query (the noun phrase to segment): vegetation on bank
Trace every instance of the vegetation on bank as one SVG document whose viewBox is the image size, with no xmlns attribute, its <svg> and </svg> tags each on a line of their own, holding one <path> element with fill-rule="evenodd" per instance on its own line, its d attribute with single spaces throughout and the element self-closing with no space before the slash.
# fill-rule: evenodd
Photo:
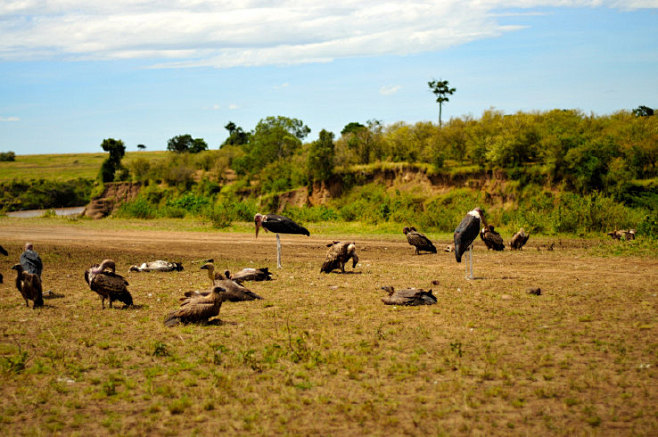
<svg viewBox="0 0 658 437">
<path fill-rule="evenodd" d="M 494 223 L 511 229 L 523 226 L 533 232 L 548 233 L 605 231 L 615 227 L 636 227 L 640 233 L 657 235 L 655 212 L 658 205 L 658 118 L 647 114 L 623 111 L 607 116 L 587 115 L 575 110 L 558 110 L 508 115 L 490 109 L 478 119 L 468 117 L 454 118 L 440 126 L 427 122 L 384 126 L 376 120 L 348 124 L 337 138 L 331 132 L 321 131 L 316 140 L 304 142 L 311 130 L 300 120 L 284 117 L 267 117 L 249 132 L 231 123 L 226 125 L 230 135 L 219 150 L 206 150 L 202 147 L 168 151 L 158 160 L 152 160 L 148 152 L 139 152 L 130 160 L 124 159 L 113 179 L 138 181 L 146 185 L 139 198 L 121 208 L 116 214 L 126 217 L 178 217 L 194 215 L 208 218 L 220 228 L 235 220 L 250 220 L 257 209 L 272 211 L 278 209 L 282 193 L 305 187 L 309 193 L 337 184 L 342 195 L 320 206 L 300 208 L 288 207 L 285 213 L 303 221 L 342 220 L 346 221 L 412 223 L 429 230 L 445 232 L 452 230 L 464 213 L 476 204 L 483 206 Z M 389 171 L 403 173 L 405 169 L 426 174 L 438 189 L 392 182 L 386 187 L 374 180 L 376 175 Z M 203 143 L 203 139 L 193 139 L 191 145 Z"/>
</svg>

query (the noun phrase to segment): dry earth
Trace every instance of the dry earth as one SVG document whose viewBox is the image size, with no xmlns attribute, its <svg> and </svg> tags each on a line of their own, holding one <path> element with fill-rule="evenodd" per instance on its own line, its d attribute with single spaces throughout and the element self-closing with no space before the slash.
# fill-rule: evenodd
<svg viewBox="0 0 658 437">
<path fill-rule="evenodd" d="M 536 249 L 549 241 L 535 240 L 523 252 L 490 253 L 479 243 L 475 251 L 476 280 L 465 281 L 463 265 L 456 264 L 452 253 L 416 256 L 402 236 L 355 238 L 361 259 L 353 274 L 319 274 L 327 241 L 341 238 L 282 236 L 284 270 L 275 270 L 275 240 L 270 233 L 255 240 L 252 234 L 140 231 L 97 231 L 74 225 L 0 225 L 0 242 L 11 254 L 0 259 L 5 282 L 0 288 L 0 428 L 8 435 L 99 435 L 281 434 L 304 435 L 549 435 L 658 435 L 658 344 L 657 327 L 658 259 L 633 257 L 595 257 L 582 241 L 561 241 L 553 251 Z M 201 259 L 214 258 L 219 269 L 268 266 L 275 272 L 275 281 L 249 284 L 265 301 L 225 303 L 220 310 L 221 323 L 164 328 L 163 315 L 176 307 L 183 291 L 206 288 L 210 280 L 199 269 Z M 26 240 L 32 241 L 45 262 L 44 287 L 65 297 L 47 300 L 45 309 L 27 309 L 14 286 L 11 268 Z M 136 306 L 130 309 L 101 309 L 100 299 L 84 283 L 83 270 L 109 256 L 128 280 Z M 433 288 L 439 304 L 422 307 L 383 306 L 381 285 Z M 186 269 L 179 273 L 127 273 L 129 265 L 155 259 L 182 261 Z M 541 287 L 541 296 L 526 294 L 528 287 Z"/>
</svg>

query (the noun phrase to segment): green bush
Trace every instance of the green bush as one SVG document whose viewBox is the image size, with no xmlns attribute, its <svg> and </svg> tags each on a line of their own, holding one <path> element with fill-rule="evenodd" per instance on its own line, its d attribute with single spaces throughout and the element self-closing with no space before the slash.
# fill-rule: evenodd
<svg viewBox="0 0 658 437">
<path fill-rule="evenodd" d="M 114 214 L 118 217 L 132 218 L 149 219 L 155 218 L 157 215 L 157 209 L 144 198 L 140 196 L 130 202 L 126 202 L 120 205 L 117 209 Z"/>
</svg>

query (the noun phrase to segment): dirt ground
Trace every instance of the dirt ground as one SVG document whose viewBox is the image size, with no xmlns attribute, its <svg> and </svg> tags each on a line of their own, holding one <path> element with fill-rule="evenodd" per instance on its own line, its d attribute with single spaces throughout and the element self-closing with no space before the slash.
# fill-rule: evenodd
<svg viewBox="0 0 658 437">
<path fill-rule="evenodd" d="M 457 264 L 452 253 L 416 256 L 403 235 L 355 237 L 360 263 L 346 274 L 319 274 L 328 241 L 346 239 L 340 236 L 282 236 L 284 269 L 276 270 L 274 236 L 215 232 L 101 231 L 75 224 L 49 226 L 0 222 L 0 242 L 11 254 L 0 259 L 5 281 L 0 287 L 0 429 L 11 435 L 67 434 L 176 435 L 231 433 L 245 435 L 463 435 L 582 435 L 658 435 L 658 401 L 658 258 L 593 256 L 591 240 L 532 239 L 522 252 L 490 252 L 479 242 L 475 248 L 475 280 L 465 280 L 463 264 Z M 218 323 L 164 328 L 163 315 L 176 308 L 184 291 L 207 288 L 211 283 L 199 265 L 211 257 L 219 270 L 268 266 L 275 274 L 272 282 L 249 283 L 248 287 L 266 299 L 242 303 L 223 303 Z M 83 270 L 105 258 L 113 258 L 129 283 L 135 308 L 102 310 L 100 300 L 84 283 Z M 26 241 L 31 241 L 44 260 L 43 287 L 63 297 L 47 299 L 45 309 L 28 309 L 13 284 L 12 269 Z M 380 286 L 432 288 L 439 304 L 420 307 L 384 306 Z M 127 273 L 130 265 L 157 259 L 183 262 L 185 270 L 178 273 Z M 542 288 L 539 297 L 526 292 L 530 287 Z M 441 250 L 449 241 L 438 241 Z"/>
</svg>

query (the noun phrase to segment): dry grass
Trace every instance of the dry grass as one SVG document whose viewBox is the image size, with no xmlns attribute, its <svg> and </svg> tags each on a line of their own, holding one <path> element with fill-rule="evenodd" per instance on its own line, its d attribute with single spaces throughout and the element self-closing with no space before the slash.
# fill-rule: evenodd
<svg viewBox="0 0 658 437">
<path fill-rule="evenodd" d="M 6 280 L 0 288 L 0 423 L 6 434 L 127 435 L 247 434 L 342 435 L 440 434 L 501 435 L 553 434 L 654 435 L 658 434 L 658 347 L 657 324 L 658 262 L 656 258 L 596 257 L 580 247 L 559 247 L 554 251 L 536 250 L 537 240 L 522 252 L 493 253 L 476 246 L 476 280 L 468 282 L 451 254 L 415 256 L 401 234 L 397 238 L 359 237 L 357 241 L 361 261 L 356 274 L 319 274 L 327 239 L 283 236 L 284 266 L 272 282 L 251 284 L 251 288 L 266 300 L 222 306 L 219 325 L 164 328 L 163 315 L 176 306 L 184 290 L 206 288 L 208 280 L 197 261 L 213 256 L 219 268 L 274 266 L 275 242 L 271 233 L 256 241 L 248 234 L 116 230 L 109 233 L 72 224 L 13 226 L 0 221 L 0 240 L 11 256 L 0 260 L 0 269 Z M 40 310 L 26 309 L 8 273 L 26 239 L 33 240 L 45 263 L 44 288 L 65 295 Z M 81 275 L 86 267 L 107 257 L 113 257 L 128 280 L 137 308 L 101 310 L 100 299 L 87 288 Z M 440 304 L 426 307 L 394 307 L 382 305 L 380 285 L 429 287 L 432 280 L 440 281 L 433 288 Z M 126 273 L 130 264 L 159 258 L 184 261 L 185 271 L 178 273 Z M 542 287 L 542 296 L 527 295 L 527 287 Z"/>
</svg>

